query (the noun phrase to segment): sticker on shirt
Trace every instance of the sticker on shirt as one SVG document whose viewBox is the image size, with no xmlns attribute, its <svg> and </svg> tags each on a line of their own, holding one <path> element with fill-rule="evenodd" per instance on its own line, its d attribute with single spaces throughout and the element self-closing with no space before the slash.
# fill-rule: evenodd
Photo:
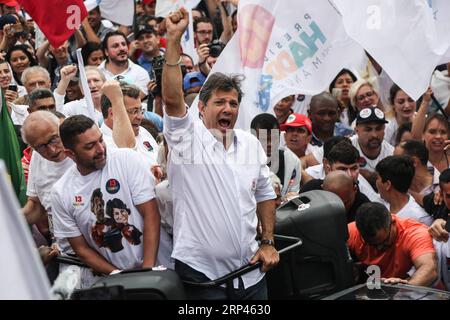
<svg viewBox="0 0 450 320">
<path fill-rule="evenodd" d="M 251 192 L 255 192 L 256 190 L 256 180 L 255 178 L 252 182 L 251 188 Z"/>
<path fill-rule="evenodd" d="M 360 157 L 358 161 L 359 163 L 360 168 L 365 168 L 367 165 L 367 161 L 364 157 Z"/>
<path fill-rule="evenodd" d="M 100 189 L 95 189 L 91 197 L 91 211 L 96 217 L 96 221 L 91 230 L 91 235 L 93 239 L 98 246 L 107 248 L 114 253 L 123 250 L 123 237 L 130 245 L 137 245 L 141 244 L 141 240 L 142 232 L 133 225 L 128 222 L 131 211 L 123 201 L 117 198 L 112 199 L 107 201 L 105 210 L 104 202 L 102 193 Z"/>
<path fill-rule="evenodd" d="M 78 207 L 84 205 L 83 198 L 81 195 L 78 195 L 74 196 L 73 206 L 76 207 Z"/>
<path fill-rule="evenodd" d="M 120 189 L 120 184 L 118 180 L 114 179 L 110 179 L 106 182 L 106 186 L 105 187 L 107 192 L 111 194 L 113 194 L 117 193 Z"/>
<path fill-rule="evenodd" d="M 144 146 L 147 150 L 149 152 L 153 151 L 153 148 L 150 143 L 151 142 L 145 141 L 143 143 Z"/>
</svg>

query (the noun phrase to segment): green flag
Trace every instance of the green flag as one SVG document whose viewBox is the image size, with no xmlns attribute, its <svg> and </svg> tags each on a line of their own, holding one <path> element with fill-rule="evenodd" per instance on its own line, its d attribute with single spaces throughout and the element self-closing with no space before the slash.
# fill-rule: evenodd
<svg viewBox="0 0 450 320">
<path fill-rule="evenodd" d="M 12 185 L 21 206 L 25 205 L 27 199 L 26 192 L 26 184 L 21 161 L 20 148 L 13 124 L 8 111 L 6 101 L 3 93 L 1 93 L 2 99 L 2 105 L 0 113 L 0 157 L 5 163 L 6 167 L 11 179 Z"/>
</svg>

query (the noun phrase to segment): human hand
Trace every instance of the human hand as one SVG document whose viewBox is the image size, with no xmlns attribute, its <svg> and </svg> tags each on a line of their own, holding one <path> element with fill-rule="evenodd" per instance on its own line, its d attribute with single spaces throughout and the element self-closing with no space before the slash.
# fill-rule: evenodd
<svg viewBox="0 0 450 320">
<path fill-rule="evenodd" d="M 13 38 L 14 34 L 12 31 L 12 28 L 13 24 L 8 24 L 4 25 L 3 29 L 3 33 L 6 37 L 8 40 L 12 38 Z"/>
<path fill-rule="evenodd" d="M 7 102 L 12 102 L 18 98 L 18 93 L 15 91 L 7 89 L 5 92 L 5 98 Z"/>
<path fill-rule="evenodd" d="M 441 193 L 442 192 L 437 192 L 434 194 L 434 198 L 433 200 L 434 204 L 438 206 L 442 204 L 443 200 Z"/>
<path fill-rule="evenodd" d="M 204 63 L 209 55 L 210 51 L 208 44 L 202 44 L 198 46 L 196 50 L 199 57 L 198 63 L 199 65 Z"/>
<path fill-rule="evenodd" d="M 432 224 L 428 230 L 428 231 L 433 238 L 434 239 L 440 242 L 447 242 L 449 238 L 449 234 L 445 229 L 446 221 L 442 219 L 436 219 Z"/>
<path fill-rule="evenodd" d="M 148 91 L 152 93 L 153 94 L 155 94 L 155 92 L 157 88 L 157 84 L 155 80 L 150 81 L 147 85 L 147 87 Z"/>
<path fill-rule="evenodd" d="M 159 184 L 161 181 L 162 176 L 163 178 L 163 172 L 160 165 L 154 165 L 152 166 L 151 167 L 151 171 L 155 178 L 155 184 Z"/>
<path fill-rule="evenodd" d="M 76 65 L 67 65 L 60 69 L 61 80 L 64 81 L 68 82 L 75 77 L 78 69 Z"/>
<path fill-rule="evenodd" d="M 261 270 L 262 272 L 266 272 L 277 265 L 279 262 L 279 254 L 273 245 L 261 245 L 260 247 L 253 257 L 250 261 L 250 264 L 254 264 L 258 262 L 259 261 L 261 261 L 263 265 L 262 264 Z"/>
<path fill-rule="evenodd" d="M 40 246 L 38 249 L 39 254 L 44 265 L 45 266 L 46 265 L 53 259 L 57 256 L 59 255 L 59 251 L 53 248 L 51 248 L 47 246 Z"/>
<path fill-rule="evenodd" d="M 382 281 L 386 284 L 396 284 L 400 283 L 404 284 L 408 284 L 408 281 L 404 279 L 399 278 L 395 278 L 393 277 L 391 278 L 381 278 L 381 282 Z"/>
<path fill-rule="evenodd" d="M 166 23 L 167 34 L 167 38 L 177 39 L 179 40 L 185 31 L 188 25 L 189 21 L 189 15 L 186 9 L 182 7 L 178 10 L 172 13 L 165 19 Z"/>
<path fill-rule="evenodd" d="M 430 86 L 425 93 L 423 95 L 423 102 L 428 104 L 429 103 L 431 99 L 431 94 L 432 96 L 433 92 Z"/>
<path fill-rule="evenodd" d="M 120 83 L 116 80 L 107 80 L 103 85 L 101 88 L 101 93 L 105 95 L 111 102 L 114 100 L 119 99 L 123 99 L 123 95 L 122 91 L 120 87 Z"/>
</svg>

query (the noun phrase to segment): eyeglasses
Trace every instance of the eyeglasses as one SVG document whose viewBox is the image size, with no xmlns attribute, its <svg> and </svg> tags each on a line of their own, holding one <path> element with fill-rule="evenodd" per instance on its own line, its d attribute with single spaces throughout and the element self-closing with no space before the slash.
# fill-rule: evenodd
<svg viewBox="0 0 450 320">
<path fill-rule="evenodd" d="M 381 242 L 376 244 L 367 242 L 366 240 L 367 245 L 368 244 L 371 246 L 375 247 L 378 250 L 382 250 L 382 249 L 390 246 L 390 242 L 392 226 L 392 221 L 389 226 L 389 229 L 387 237 Z"/>
<path fill-rule="evenodd" d="M 126 110 L 128 114 L 135 116 L 139 114 L 143 115 L 145 112 L 146 111 L 142 108 L 133 108 L 135 109 Z"/>
<path fill-rule="evenodd" d="M 55 104 L 49 104 L 51 105 L 46 105 L 38 106 L 36 109 L 39 111 L 43 111 L 41 110 L 47 111 L 54 110 L 56 109 L 56 105 Z"/>
<path fill-rule="evenodd" d="M 196 32 L 202 35 L 210 35 L 214 32 L 211 30 L 201 30 L 199 31 Z"/>
<path fill-rule="evenodd" d="M 49 146 L 53 146 L 61 142 L 61 140 L 59 136 L 54 136 L 46 143 L 42 144 L 35 147 L 34 146 L 34 150 L 38 152 L 39 153 L 43 153 Z"/>
<path fill-rule="evenodd" d="M 360 102 L 364 100 L 365 98 L 369 98 L 373 96 L 376 93 L 373 91 L 369 91 L 364 94 L 360 95 L 359 94 L 356 98 L 356 99 L 359 103 Z"/>
</svg>

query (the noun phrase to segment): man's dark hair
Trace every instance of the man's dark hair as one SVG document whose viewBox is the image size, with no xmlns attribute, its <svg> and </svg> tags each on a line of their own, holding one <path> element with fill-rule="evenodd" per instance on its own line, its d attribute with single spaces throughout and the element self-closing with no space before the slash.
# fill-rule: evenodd
<svg viewBox="0 0 450 320">
<path fill-rule="evenodd" d="M 127 96 L 136 99 L 140 97 L 140 90 L 137 86 L 129 84 L 124 82 L 120 82 L 120 87 L 122 91 L 123 97 Z M 112 107 L 111 101 L 107 97 L 106 95 L 102 94 L 100 103 L 101 105 L 102 114 L 104 119 L 108 118 L 108 109 Z"/>
<path fill-rule="evenodd" d="M 129 45 L 129 41 L 125 34 L 119 31 L 111 31 L 106 34 L 105 37 L 102 42 L 102 47 L 104 55 L 107 60 L 109 60 L 106 54 L 108 42 L 109 38 L 113 36 L 122 36 L 125 40 L 127 44 L 128 45 Z"/>
<path fill-rule="evenodd" d="M 337 162 L 349 165 L 356 163 L 359 163 L 360 155 L 358 150 L 350 143 L 350 144 L 344 141 L 341 141 L 334 146 L 330 151 L 326 158 L 331 166 L 332 165 Z"/>
<path fill-rule="evenodd" d="M 59 126 L 60 137 L 65 148 L 68 149 L 73 149 L 77 136 L 83 133 L 94 126 L 95 124 L 93 120 L 83 115 L 74 115 L 64 120 L 64 122 Z"/>
<path fill-rule="evenodd" d="M 383 204 L 376 202 L 363 203 L 357 210 L 355 218 L 356 226 L 361 235 L 365 239 L 370 239 L 374 238 L 379 230 L 389 228 L 391 221 L 391 215 L 389 211 Z"/>
<path fill-rule="evenodd" d="M 240 104 L 243 94 L 241 87 L 241 83 L 244 79 L 243 75 L 236 74 L 232 75 L 226 75 L 220 72 L 216 72 L 211 75 L 203 85 L 199 94 L 199 100 L 203 102 L 206 105 L 208 101 L 212 96 L 213 92 L 217 91 L 228 92 L 232 91 L 233 89 L 237 91 L 238 95 L 238 101 Z"/>
<path fill-rule="evenodd" d="M 323 153 L 324 153 L 323 157 L 327 159 L 330 152 L 334 146 L 341 142 L 345 142 L 346 143 L 351 144 L 351 140 L 344 136 L 334 136 L 330 138 L 329 138 L 324 142 L 323 149 Z"/>
<path fill-rule="evenodd" d="M 408 122 L 401 124 L 398 128 L 396 132 L 395 139 L 395 146 L 397 146 L 399 144 L 402 137 L 405 132 L 411 132 L 412 130 L 412 124 L 411 122 Z"/>
<path fill-rule="evenodd" d="M 410 157 L 404 156 L 388 156 L 380 161 L 376 166 L 376 171 L 380 176 L 383 182 L 390 181 L 394 188 L 398 191 L 406 194 L 412 182 L 415 173 L 415 169 L 412 161 Z"/>
<path fill-rule="evenodd" d="M 196 19 L 195 19 L 193 23 L 193 28 L 194 32 L 197 32 L 197 27 L 199 23 L 210 23 L 212 26 L 214 32 L 214 25 L 212 21 L 212 20 L 207 17 L 201 17 Z"/>
<path fill-rule="evenodd" d="M 400 147 L 404 150 L 404 154 L 410 157 L 414 157 L 413 156 L 417 157 L 420 161 L 422 165 L 426 166 L 428 162 L 429 154 L 428 150 L 423 142 L 415 140 L 409 140 L 404 142 Z"/>
<path fill-rule="evenodd" d="M 263 129 L 268 130 L 275 129 L 279 129 L 279 124 L 276 118 L 276 117 L 271 114 L 267 113 L 261 113 L 263 114 L 259 114 L 252 119 L 251 124 L 251 129 L 254 130 Z"/>
<path fill-rule="evenodd" d="M 440 185 L 445 184 L 450 182 L 450 168 L 448 168 L 441 172 L 441 173 L 439 177 L 439 183 Z M 442 190 L 442 187 L 441 188 Z"/>
<path fill-rule="evenodd" d="M 47 110 L 52 113 L 56 116 L 61 120 L 62 118 L 62 120 L 66 119 L 66 116 L 62 113 L 58 111 L 54 110 Z"/>
<path fill-rule="evenodd" d="M 35 102 L 38 100 L 48 98 L 52 98 L 54 99 L 53 93 L 49 90 L 45 88 L 35 88 L 29 95 L 29 105 L 32 109 L 35 105 Z"/>
</svg>

